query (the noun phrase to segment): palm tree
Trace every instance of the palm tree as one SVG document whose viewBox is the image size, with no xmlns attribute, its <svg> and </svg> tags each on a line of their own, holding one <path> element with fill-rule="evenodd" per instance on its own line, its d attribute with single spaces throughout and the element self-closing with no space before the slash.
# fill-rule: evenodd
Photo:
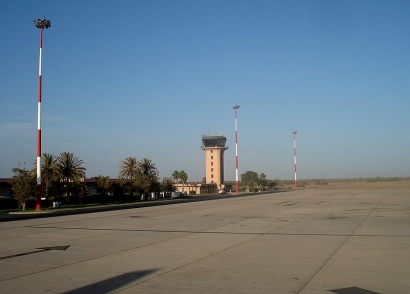
<svg viewBox="0 0 410 294">
<path fill-rule="evenodd" d="M 150 178 L 156 176 L 158 176 L 158 172 L 156 166 L 155 168 L 155 164 L 151 162 L 152 161 L 146 158 L 143 158 L 142 160 L 138 162 L 138 167 L 139 171 L 147 177 Z"/>
<path fill-rule="evenodd" d="M 178 183 L 179 177 L 179 171 L 178 170 L 174 170 L 172 174 L 172 178 Z"/>
<path fill-rule="evenodd" d="M 41 158 L 41 169 L 42 181 L 43 185 L 45 188 L 45 194 L 46 198 L 48 198 L 49 190 L 49 188 L 52 182 L 58 178 L 59 174 L 59 172 L 57 164 L 57 157 L 52 154 L 48 153 L 43 153 L 42 157 Z"/>
<path fill-rule="evenodd" d="M 143 158 L 142 160 L 138 162 L 138 170 L 137 183 L 141 190 L 143 194 L 144 198 L 145 201 L 146 199 L 146 193 L 150 192 L 151 189 L 158 184 L 158 171 L 154 163 L 150 162 L 152 161 L 146 158 Z"/>
<path fill-rule="evenodd" d="M 179 173 L 179 178 L 181 179 L 182 185 L 182 191 L 184 191 L 184 186 L 188 179 L 188 177 L 187 173 L 183 170 L 182 169 Z"/>
<path fill-rule="evenodd" d="M 127 182 L 129 186 L 129 193 L 131 197 L 132 195 L 134 183 L 136 179 L 138 171 L 138 163 L 135 157 L 128 157 L 121 161 L 119 168 L 119 178 L 122 180 Z"/>
<path fill-rule="evenodd" d="M 62 180 L 66 182 L 72 181 L 76 179 L 83 179 L 85 178 L 85 174 L 86 168 L 82 166 L 84 162 L 80 159 L 77 157 L 75 157 L 73 153 L 66 152 L 62 152 L 56 161 L 57 161 L 57 167 Z"/>
<path fill-rule="evenodd" d="M 67 196 L 67 202 L 69 202 L 69 186 L 74 184 L 74 182 L 82 181 L 85 177 L 86 168 L 82 166 L 84 162 L 77 157 L 75 157 L 73 153 L 65 152 L 61 152 L 57 159 L 57 167 L 60 175 L 60 179 L 65 185 Z"/>
</svg>

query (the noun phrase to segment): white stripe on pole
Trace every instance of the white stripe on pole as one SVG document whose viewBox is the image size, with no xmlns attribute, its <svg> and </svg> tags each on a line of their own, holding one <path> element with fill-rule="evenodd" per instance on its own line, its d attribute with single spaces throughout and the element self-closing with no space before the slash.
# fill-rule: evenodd
<svg viewBox="0 0 410 294">
<path fill-rule="evenodd" d="M 42 47 L 40 47 L 39 60 L 39 76 L 43 75 L 42 74 Z"/>
<path fill-rule="evenodd" d="M 238 105 L 233 105 L 235 121 L 235 139 L 236 143 L 235 147 L 236 157 L 235 156 L 236 164 L 236 193 L 239 193 L 239 180 L 238 163 L 238 140 L 237 123 L 237 108 L 238 110 L 240 106 Z"/>
</svg>

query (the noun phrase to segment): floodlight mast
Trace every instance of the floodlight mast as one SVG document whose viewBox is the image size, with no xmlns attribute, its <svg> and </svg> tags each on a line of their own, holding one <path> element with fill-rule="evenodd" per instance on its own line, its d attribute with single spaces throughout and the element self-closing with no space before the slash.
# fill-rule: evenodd
<svg viewBox="0 0 410 294">
<path fill-rule="evenodd" d="M 294 139 L 294 187 L 296 190 L 297 186 L 297 181 L 296 164 L 296 137 L 297 131 L 293 131 Z"/>
<path fill-rule="evenodd" d="M 236 143 L 235 147 L 236 155 L 236 194 L 240 193 L 239 192 L 239 188 L 238 171 L 238 140 L 237 123 L 237 109 L 241 108 L 240 107 L 239 105 L 233 105 L 235 122 L 235 135 Z"/>
<path fill-rule="evenodd" d="M 37 127 L 38 125 L 37 134 L 37 166 L 36 187 L 36 210 L 41 210 L 41 192 L 42 188 L 41 165 L 41 111 L 42 89 L 42 32 L 44 28 L 47 29 L 51 26 L 51 22 L 43 17 L 43 19 L 32 20 L 35 26 L 40 29 L 40 42 L 39 65 L 38 89 L 38 118 Z"/>
</svg>

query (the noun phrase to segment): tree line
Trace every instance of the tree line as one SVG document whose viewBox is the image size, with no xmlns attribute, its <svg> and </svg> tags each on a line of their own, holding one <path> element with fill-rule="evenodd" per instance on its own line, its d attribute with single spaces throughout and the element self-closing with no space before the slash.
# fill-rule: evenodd
<svg viewBox="0 0 410 294">
<path fill-rule="evenodd" d="M 170 192 L 175 191 L 175 185 L 174 180 L 181 180 L 183 186 L 189 177 L 185 171 L 174 171 L 172 178 L 166 177 L 160 182 L 158 170 L 153 162 L 146 158 L 138 160 L 134 157 L 128 157 L 120 161 L 118 179 L 114 180 L 107 176 L 100 175 L 95 178 L 95 185 L 98 195 L 92 199 L 87 193 L 87 187 L 85 181 L 85 175 L 86 169 L 83 161 L 69 152 L 62 152 L 58 156 L 48 153 L 43 153 L 40 160 L 41 166 L 41 176 L 42 190 L 46 199 L 52 199 L 55 201 L 63 201 L 67 204 L 85 204 L 89 202 L 107 202 L 109 195 L 115 196 L 115 200 L 121 202 L 124 200 L 135 200 L 134 193 L 138 193 L 137 197 L 143 200 L 147 200 L 150 192 Z M 20 167 L 12 169 L 13 175 L 11 180 L 12 190 L 12 197 L 18 201 L 20 207 L 24 210 L 28 200 L 35 198 L 36 188 L 36 165 L 33 169 L 29 170 Z"/>
<path fill-rule="evenodd" d="M 257 192 L 262 190 L 263 191 L 267 189 L 271 190 L 276 189 L 277 185 L 277 180 L 269 180 L 263 172 L 259 174 L 253 171 L 247 171 L 243 174 L 241 174 L 241 180 L 240 184 L 242 190 L 247 191 L 255 191 Z"/>
<path fill-rule="evenodd" d="M 41 176 L 42 188 L 47 198 L 50 192 L 62 195 L 65 191 L 69 202 L 70 195 L 81 195 L 86 193 L 86 188 L 80 180 L 85 178 L 85 173 L 86 169 L 83 165 L 83 161 L 77 157 L 73 153 L 63 152 L 58 156 L 48 153 L 44 153 L 41 158 Z M 30 170 L 23 169 L 19 167 L 11 169 L 14 174 L 11 180 L 13 198 L 17 200 L 19 204 L 24 210 L 27 201 L 35 197 L 36 189 L 36 167 Z"/>
<path fill-rule="evenodd" d="M 57 156 L 45 152 L 41 157 L 41 180 L 43 193 L 46 198 L 55 201 L 63 202 L 68 205 L 73 204 L 103 203 L 112 202 L 134 201 L 138 196 L 142 200 L 147 200 L 151 192 L 172 192 L 176 190 L 175 183 L 182 183 L 182 190 L 188 179 L 188 174 L 183 170 L 175 170 L 170 177 L 164 177 L 160 182 L 158 170 L 153 162 L 146 158 L 138 160 L 134 157 L 128 157 L 120 161 L 118 179 L 112 179 L 108 176 L 98 175 L 95 180 L 96 195 L 89 195 L 85 180 L 86 169 L 83 161 L 69 152 L 63 152 Z M 12 196 L 24 210 L 28 200 L 35 198 L 36 188 L 36 161 L 34 161 L 34 168 L 30 170 L 18 167 L 11 170 L 14 174 L 11 180 L 12 190 Z M 259 174 L 253 171 L 247 171 L 241 175 L 240 191 L 262 191 L 267 189 L 272 190 L 278 188 L 278 180 L 269 180 L 264 173 Z"/>
</svg>

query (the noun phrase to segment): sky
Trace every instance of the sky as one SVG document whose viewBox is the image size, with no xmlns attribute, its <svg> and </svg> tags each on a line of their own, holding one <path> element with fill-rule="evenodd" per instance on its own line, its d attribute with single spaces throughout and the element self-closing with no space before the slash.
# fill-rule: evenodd
<svg viewBox="0 0 410 294">
<path fill-rule="evenodd" d="M 200 149 L 203 135 L 226 134 L 229 149 L 225 151 L 225 180 L 235 180 L 235 129 L 233 104 L 241 105 L 237 112 L 239 175 L 247 171 L 264 172 L 268 179 L 294 180 L 294 136 L 291 132 L 296 131 L 297 179 L 392 177 L 410 176 L 410 37 L 410 1 L 366 0 L 357 1 L 261 0 L 119 0 L 25 1 L 0 1 L 0 24 L 3 29 L 0 50 L 0 177 L 11 177 L 13 167 L 32 168 L 37 154 L 37 104 L 39 61 L 39 30 L 31 22 L 44 16 L 51 21 L 51 28 L 43 31 L 41 128 L 42 134 L 42 152 L 58 155 L 62 152 L 70 152 L 83 161 L 87 177 L 102 175 L 117 179 L 120 162 L 127 157 L 148 158 L 155 164 L 161 178 L 170 176 L 174 170 L 186 170 L 189 181 L 201 181 L 205 174 L 205 153 Z"/>
</svg>

